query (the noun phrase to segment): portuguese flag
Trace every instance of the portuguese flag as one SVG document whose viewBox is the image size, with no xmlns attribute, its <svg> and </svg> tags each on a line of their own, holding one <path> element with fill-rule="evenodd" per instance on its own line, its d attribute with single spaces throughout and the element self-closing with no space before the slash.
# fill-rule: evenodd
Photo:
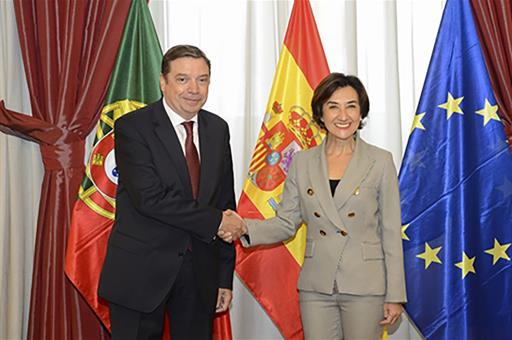
<svg viewBox="0 0 512 340">
<path fill-rule="evenodd" d="M 109 311 L 107 302 L 98 297 L 97 292 L 100 273 L 106 251 L 107 243 L 114 220 L 117 176 L 114 152 L 114 121 L 127 113 L 140 108 L 161 98 L 159 80 L 162 52 L 146 0 L 132 0 L 121 43 L 117 55 L 117 59 L 111 77 L 110 84 L 100 118 L 90 158 L 86 167 L 86 172 L 73 210 L 65 260 L 65 271 L 67 276 L 85 298 L 106 327 L 110 329 Z M 225 313 L 214 320 L 214 339 L 231 339 L 231 332 L 229 314 Z"/>
<path fill-rule="evenodd" d="M 282 192 L 287 171 L 293 157 L 298 151 L 318 145 L 323 141 L 323 135 L 312 119 L 311 101 L 314 89 L 323 78 L 330 73 L 311 8 L 308 0 L 295 0 L 282 49 L 265 115 L 249 168 L 249 173 L 240 198 L 238 209 L 240 215 L 247 218 L 265 219 L 274 216 Z M 303 261 L 305 248 L 305 226 L 301 226 L 295 237 L 277 246 L 252 249 L 245 249 L 238 244 L 236 270 L 239 277 L 267 312 L 286 339 L 303 339 L 303 333 L 301 323 L 297 289 L 297 279 Z"/>
<path fill-rule="evenodd" d="M 97 296 L 98 281 L 106 251 L 106 247 L 115 215 L 115 201 L 117 177 L 114 153 L 114 121 L 129 112 L 143 107 L 147 104 L 158 100 L 161 96 L 159 84 L 160 65 L 162 58 L 162 52 L 147 4 L 145 0 L 133 0 L 128 16 L 112 74 L 109 87 L 101 114 L 91 154 L 73 211 L 66 253 L 65 270 L 68 277 L 84 297 L 106 327 L 110 328 L 108 304 Z"/>
</svg>

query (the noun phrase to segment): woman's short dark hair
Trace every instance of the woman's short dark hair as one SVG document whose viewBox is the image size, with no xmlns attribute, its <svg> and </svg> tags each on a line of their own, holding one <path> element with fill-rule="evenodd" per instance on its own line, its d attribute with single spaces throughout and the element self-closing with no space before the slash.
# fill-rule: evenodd
<svg viewBox="0 0 512 340">
<path fill-rule="evenodd" d="M 169 49 L 162 58 L 161 73 L 165 77 L 170 71 L 172 61 L 181 58 L 185 57 L 189 57 L 198 59 L 200 58 L 204 59 L 209 69 L 209 74 L 211 71 L 211 65 L 210 61 L 206 56 L 202 50 L 197 47 L 190 45 L 176 45 Z"/>
<path fill-rule="evenodd" d="M 322 120 L 323 114 L 323 106 L 336 90 L 349 86 L 353 88 L 358 95 L 361 116 L 362 120 L 368 116 L 369 108 L 369 99 L 365 88 L 361 81 L 355 76 L 338 73 L 333 72 L 323 79 L 316 88 L 314 92 L 311 104 L 312 108 L 314 121 L 323 129 L 325 129 L 325 125 Z M 360 130 L 363 126 L 362 121 L 358 127 Z"/>
</svg>

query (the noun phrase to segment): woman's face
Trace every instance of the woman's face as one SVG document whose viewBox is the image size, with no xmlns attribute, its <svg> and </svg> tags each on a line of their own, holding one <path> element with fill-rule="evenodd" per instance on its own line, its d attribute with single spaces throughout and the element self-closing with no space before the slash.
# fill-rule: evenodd
<svg viewBox="0 0 512 340">
<path fill-rule="evenodd" d="M 357 92 L 350 85 L 342 88 L 338 88 L 326 102 L 322 105 L 322 120 L 329 135 L 341 140 L 347 140 L 353 137 L 359 126 L 361 118 L 359 100 Z"/>
</svg>

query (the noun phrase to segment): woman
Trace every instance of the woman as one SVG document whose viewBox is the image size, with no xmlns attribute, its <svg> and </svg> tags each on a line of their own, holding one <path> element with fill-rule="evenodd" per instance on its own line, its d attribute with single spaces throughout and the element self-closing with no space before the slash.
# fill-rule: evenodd
<svg viewBox="0 0 512 340">
<path fill-rule="evenodd" d="M 304 261 L 298 283 L 302 321 L 306 339 L 380 339 L 383 326 L 395 323 L 402 312 L 401 304 L 406 302 L 405 281 L 404 276 L 399 195 L 395 167 L 390 153 L 364 142 L 357 133 L 369 112 L 369 101 L 365 88 L 357 77 L 333 72 L 323 80 L 316 89 L 312 100 L 313 118 L 328 134 L 323 144 L 295 155 L 288 173 L 282 198 L 276 217 L 264 221 L 247 220 L 246 238 L 241 238 L 244 246 L 275 243 L 291 238 L 303 221 L 307 224 L 307 240 Z"/>
</svg>

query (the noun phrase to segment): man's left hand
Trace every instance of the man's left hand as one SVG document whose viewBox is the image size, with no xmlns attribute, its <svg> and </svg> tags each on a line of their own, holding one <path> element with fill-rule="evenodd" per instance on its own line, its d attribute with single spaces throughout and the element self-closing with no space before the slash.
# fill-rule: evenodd
<svg viewBox="0 0 512 340">
<path fill-rule="evenodd" d="M 233 295 L 232 296 L 232 291 L 229 289 L 223 288 L 219 288 L 218 292 L 216 308 L 216 313 L 221 313 L 227 310 L 228 310 L 229 307 L 231 303 Z"/>
</svg>

